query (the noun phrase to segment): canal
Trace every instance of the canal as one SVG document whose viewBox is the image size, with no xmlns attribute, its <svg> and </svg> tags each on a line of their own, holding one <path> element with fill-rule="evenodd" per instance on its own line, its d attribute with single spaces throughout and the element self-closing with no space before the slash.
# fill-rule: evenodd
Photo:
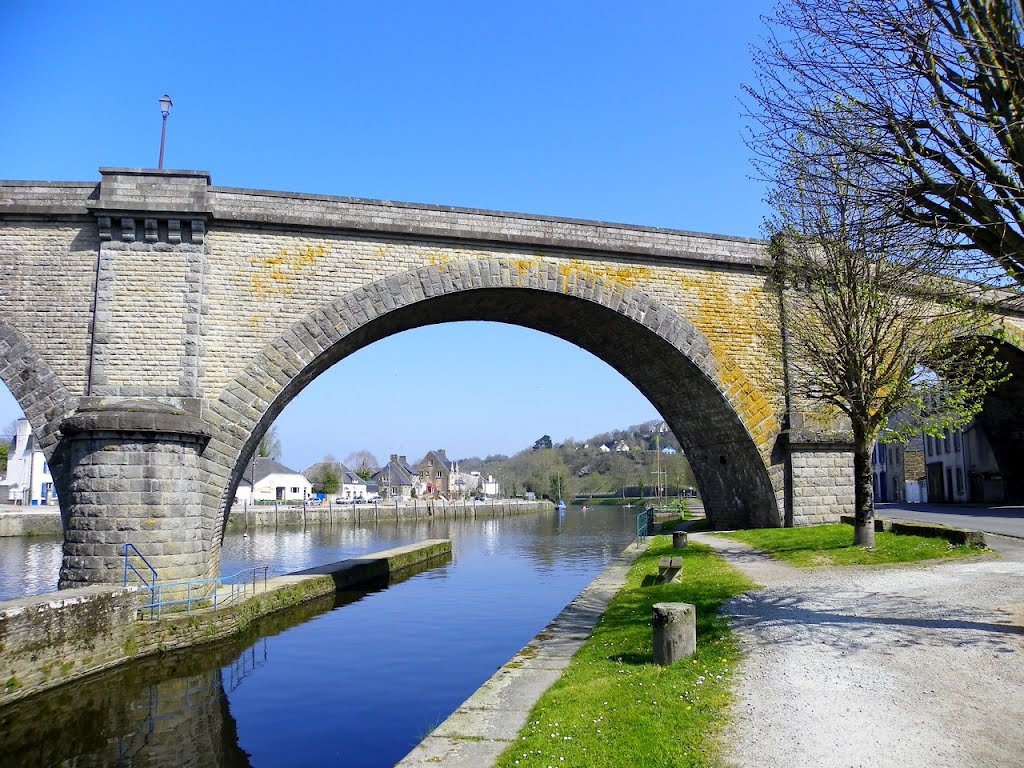
<svg viewBox="0 0 1024 768">
<path fill-rule="evenodd" d="M 0 711 L 0 766 L 46 765 L 135 766 L 392 766 L 537 633 L 629 543 L 634 533 L 634 511 L 615 506 L 491 519 L 336 525 L 302 529 L 251 529 L 248 537 L 230 533 L 224 543 L 222 572 L 226 574 L 254 565 L 269 565 L 272 576 L 428 538 L 452 538 L 453 560 L 387 587 L 339 594 L 264 621 L 257 635 L 208 648 L 154 658 L 44 694 Z M 60 541 L 38 538 L 0 540 L 0 595 L 47 592 L 55 580 L 60 560 Z"/>
</svg>

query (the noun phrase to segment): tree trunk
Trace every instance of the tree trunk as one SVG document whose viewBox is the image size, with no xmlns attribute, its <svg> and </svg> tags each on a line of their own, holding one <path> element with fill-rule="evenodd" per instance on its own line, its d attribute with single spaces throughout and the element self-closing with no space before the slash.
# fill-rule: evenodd
<svg viewBox="0 0 1024 768">
<path fill-rule="evenodd" d="M 874 445 L 855 429 L 854 444 L 854 477 L 855 499 L 855 530 L 854 545 L 870 548 L 875 546 L 875 539 L 873 485 L 871 452 Z"/>
</svg>

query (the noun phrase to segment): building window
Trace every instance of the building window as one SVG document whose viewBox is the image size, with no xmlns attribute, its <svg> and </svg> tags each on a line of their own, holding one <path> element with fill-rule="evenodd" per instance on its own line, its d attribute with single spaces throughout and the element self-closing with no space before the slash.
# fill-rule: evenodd
<svg viewBox="0 0 1024 768">
<path fill-rule="evenodd" d="M 441 479 L 442 475 L 441 471 L 439 469 L 436 473 L 436 477 L 437 479 Z"/>
<path fill-rule="evenodd" d="M 961 435 L 960 431 L 956 431 L 953 435 L 953 446 L 955 452 L 961 452 Z"/>
<path fill-rule="evenodd" d="M 292 487 L 291 489 L 291 493 L 293 494 L 297 494 L 299 492 L 299 488 L 297 487 Z"/>
<path fill-rule="evenodd" d="M 926 437 L 926 452 L 928 456 L 933 456 L 933 440 L 932 436 L 928 435 Z"/>
<path fill-rule="evenodd" d="M 945 428 L 944 433 L 943 444 L 944 452 L 948 454 L 951 450 L 950 430 Z"/>
<path fill-rule="evenodd" d="M 958 467 L 956 470 L 956 490 L 958 495 L 962 494 L 964 489 L 963 486 L 963 476 L 962 469 Z"/>
</svg>

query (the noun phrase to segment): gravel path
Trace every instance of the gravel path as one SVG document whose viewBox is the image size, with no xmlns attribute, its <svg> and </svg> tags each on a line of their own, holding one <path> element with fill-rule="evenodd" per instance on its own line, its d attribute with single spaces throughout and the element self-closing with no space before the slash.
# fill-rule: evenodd
<svg viewBox="0 0 1024 768">
<path fill-rule="evenodd" d="M 1024 766 L 1024 554 L 1019 544 L 1002 550 L 1002 559 L 938 562 L 915 566 L 842 568 L 810 570 L 792 568 L 735 542 L 706 534 L 692 537 L 714 547 L 766 589 L 733 599 L 725 608 L 740 636 L 747 656 L 739 674 L 733 725 L 725 736 L 730 761 L 736 766 L 765 768 L 801 766 L 895 768 L 954 768 Z"/>
</svg>

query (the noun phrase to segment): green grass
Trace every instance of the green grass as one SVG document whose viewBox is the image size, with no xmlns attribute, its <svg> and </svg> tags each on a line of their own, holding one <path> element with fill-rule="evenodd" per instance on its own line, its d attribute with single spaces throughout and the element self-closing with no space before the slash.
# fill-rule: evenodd
<svg viewBox="0 0 1024 768">
<path fill-rule="evenodd" d="M 631 569 L 627 582 L 608 608 L 592 634 L 559 679 L 535 705 L 518 739 L 497 761 L 504 768 L 532 768 L 536 766 L 584 766 L 588 768 L 720 766 L 717 738 L 730 705 L 730 681 L 738 651 L 736 638 L 717 611 L 724 601 L 755 586 L 707 547 L 692 545 L 681 551 L 672 550 L 670 537 L 658 536 Z M 687 602 L 696 605 L 698 646 L 695 657 L 664 668 L 653 664 L 651 608 L 655 602 Z M 681 553 L 684 559 L 682 584 L 653 585 L 659 556 Z"/>
<path fill-rule="evenodd" d="M 931 559 L 979 555 L 987 550 L 978 547 L 950 544 L 943 539 L 937 538 L 876 532 L 875 548 L 870 550 L 853 545 L 854 527 L 843 524 L 835 524 L 809 527 L 744 530 L 719 535 L 738 540 L 798 567 L 861 565 L 914 562 Z"/>
</svg>

